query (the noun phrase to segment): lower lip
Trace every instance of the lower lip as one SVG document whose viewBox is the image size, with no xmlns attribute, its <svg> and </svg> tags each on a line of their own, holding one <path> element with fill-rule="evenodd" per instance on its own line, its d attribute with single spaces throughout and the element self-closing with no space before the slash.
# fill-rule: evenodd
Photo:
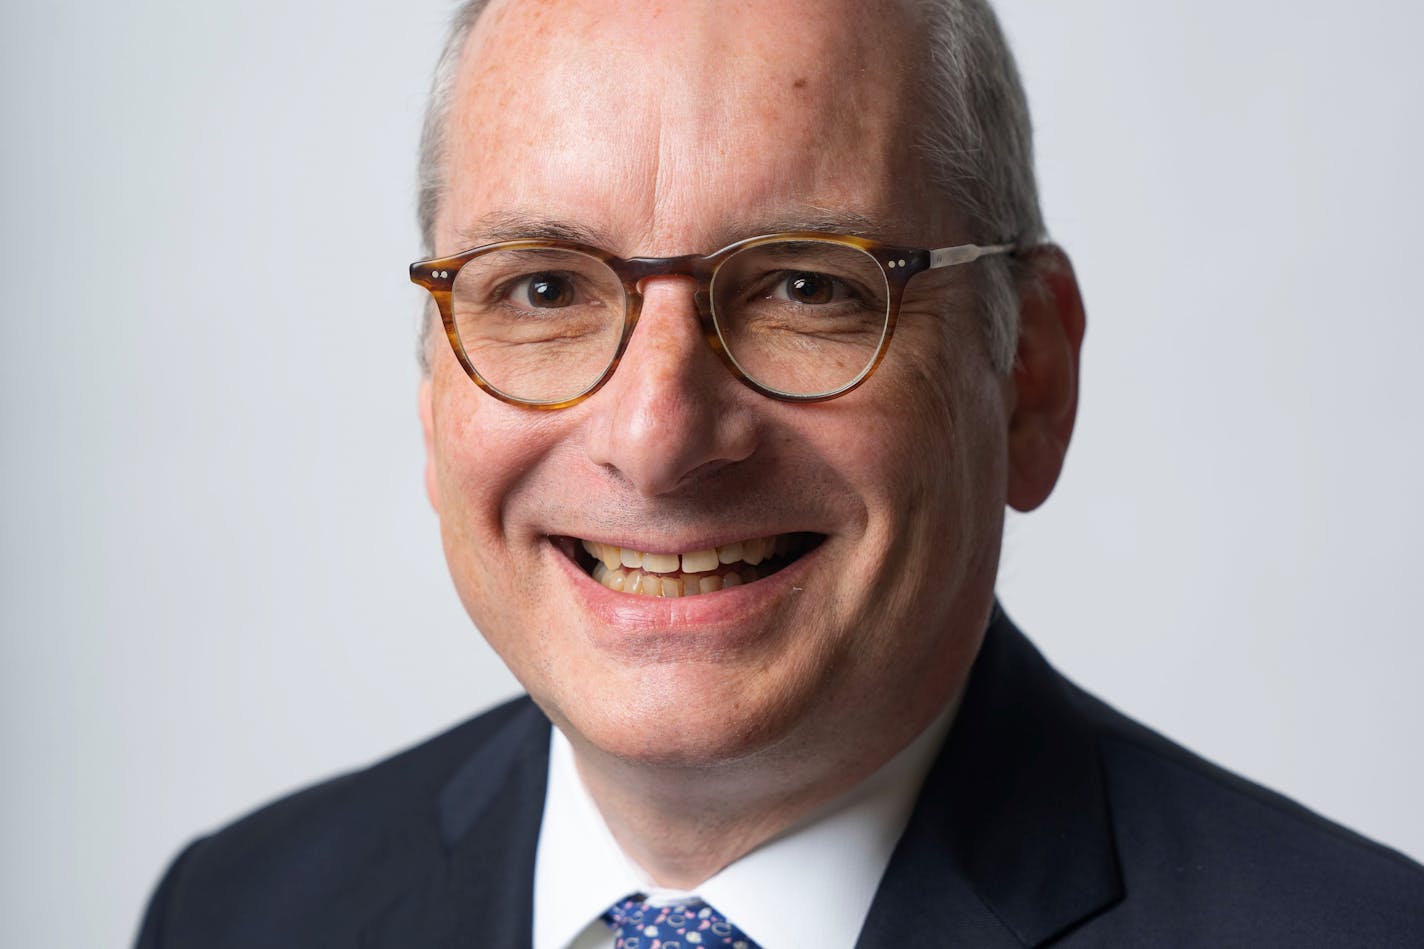
<svg viewBox="0 0 1424 949">
<path fill-rule="evenodd" d="M 665 598 L 615 592 L 593 579 L 550 542 L 545 553 L 556 560 L 583 607 L 598 621 L 589 634 L 603 645 L 621 649 L 635 645 L 643 648 L 664 641 L 685 647 L 708 648 L 730 648 L 753 642 L 765 636 L 765 628 L 752 620 L 763 617 L 791 597 L 804 596 L 804 576 L 825 545 L 824 540 L 772 575 L 728 589 L 690 596 Z"/>
</svg>

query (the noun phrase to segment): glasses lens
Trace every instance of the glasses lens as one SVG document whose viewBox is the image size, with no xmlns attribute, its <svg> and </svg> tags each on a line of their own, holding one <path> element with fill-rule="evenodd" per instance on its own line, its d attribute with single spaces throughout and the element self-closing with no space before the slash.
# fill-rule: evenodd
<svg viewBox="0 0 1424 949">
<path fill-rule="evenodd" d="M 829 241 L 797 240 L 754 245 L 727 259 L 717 271 L 712 284 L 713 313 L 723 347 L 745 375 L 765 387 L 793 397 L 832 394 L 858 381 L 872 366 L 887 329 L 889 290 L 883 270 L 874 258 L 854 246 Z"/>
<path fill-rule="evenodd" d="M 581 394 L 599 380 L 615 356 L 624 324 L 625 296 L 620 279 L 600 260 L 580 252 L 565 249 L 537 247 L 495 250 L 467 261 L 459 270 L 452 288 L 451 311 L 460 342 L 471 364 L 487 384 L 512 399 L 534 403 L 562 402 Z"/>
</svg>

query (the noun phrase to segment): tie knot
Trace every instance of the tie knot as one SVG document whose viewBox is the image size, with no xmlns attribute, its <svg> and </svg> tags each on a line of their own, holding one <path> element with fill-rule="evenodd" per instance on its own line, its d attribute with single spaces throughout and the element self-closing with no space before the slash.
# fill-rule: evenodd
<svg viewBox="0 0 1424 949">
<path fill-rule="evenodd" d="M 610 908 L 602 917 L 616 935 L 616 949 L 761 949 L 754 942 L 713 908 L 699 899 L 668 905 L 650 905 L 643 894 L 635 894 Z"/>
</svg>

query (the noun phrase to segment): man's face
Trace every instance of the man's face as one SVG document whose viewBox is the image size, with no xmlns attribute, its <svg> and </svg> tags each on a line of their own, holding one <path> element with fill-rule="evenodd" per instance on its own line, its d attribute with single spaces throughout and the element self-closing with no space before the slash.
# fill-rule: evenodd
<svg viewBox="0 0 1424 949">
<path fill-rule="evenodd" d="M 736 381 L 702 339 L 687 278 L 645 280 L 641 319 L 618 370 L 601 391 L 571 409 L 544 412 L 502 404 L 471 383 L 441 338 L 421 401 L 429 448 L 428 480 L 453 578 L 469 614 L 531 694 L 579 747 L 666 766 L 776 759 L 843 772 L 901 745 L 956 690 L 973 658 L 991 603 L 1005 493 L 1007 384 L 992 371 L 969 293 L 970 272 L 924 273 L 911 282 L 887 358 L 863 387 L 827 404 L 793 405 L 762 397 Z M 740 238 L 778 230 L 844 228 L 909 246 L 940 246 L 972 237 L 922 188 L 915 158 L 914 28 L 893 7 L 861 2 L 496 3 L 477 24 L 460 71 L 448 138 L 447 192 L 437 220 L 437 253 L 449 253 L 546 225 L 579 232 L 618 256 L 704 254 Z M 675 556 L 790 534 L 809 539 L 808 548 L 765 577 L 696 596 L 661 598 L 612 591 L 589 575 L 580 541 Z"/>
</svg>

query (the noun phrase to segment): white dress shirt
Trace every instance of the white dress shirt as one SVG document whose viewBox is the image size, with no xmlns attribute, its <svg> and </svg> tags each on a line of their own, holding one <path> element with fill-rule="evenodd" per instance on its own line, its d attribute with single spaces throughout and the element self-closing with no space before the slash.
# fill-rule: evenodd
<svg viewBox="0 0 1424 949">
<path fill-rule="evenodd" d="M 657 888 L 620 849 L 578 775 L 569 741 L 555 728 L 551 730 L 549 777 L 535 864 L 533 949 L 611 949 L 615 938 L 600 916 L 613 904 L 635 892 L 647 893 L 650 904 L 665 905 L 701 898 L 766 949 L 794 949 L 801 946 L 853 949 L 893 850 L 907 822 L 919 790 L 948 729 L 956 703 L 951 703 L 914 741 L 862 783 L 808 819 L 736 861 L 690 892 Z"/>
</svg>

